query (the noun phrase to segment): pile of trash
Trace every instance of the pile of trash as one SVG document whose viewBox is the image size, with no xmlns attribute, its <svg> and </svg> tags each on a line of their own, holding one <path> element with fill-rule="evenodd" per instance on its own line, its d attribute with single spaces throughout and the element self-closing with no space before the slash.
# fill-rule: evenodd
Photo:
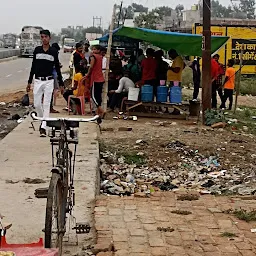
<svg viewBox="0 0 256 256">
<path fill-rule="evenodd" d="M 118 112 L 118 115 L 113 117 L 114 120 L 121 120 L 119 119 L 126 120 L 131 120 L 136 121 L 138 120 L 137 116 L 130 116 L 123 112 Z"/>
<path fill-rule="evenodd" d="M 10 103 L 0 102 L 0 140 L 4 137 L 20 123 L 23 122 L 29 113 L 31 107 L 25 107 L 23 106 L 19 103 Z"/>
<path fill-rule="evenodd" d="M 206 157 L 197 150 L 194 150 L 179 141 L 172 141 L 166 145 L 166 150 L 170 150 L 170 154 L 175 151 L 178 155 L 179 159 L 175 165 L 163 167 L 159 167 L 157 162 L 153 168 L 146 165 L 148 164 L 138 165 L 125 163 L 125 158 L 119 154 L 108 151 L 101 153 L 101 192 L 113 195 L 129 195 L 138 193 L 142 193 L 148 195 L 157 190 L 168 191 L 172 190 L 191 189 L 199 191 L 202 194 L 230 194 L 251 195 L 256 193 L 256 185 L 250 183 L 256 180 L 256 176 L 255 169 L 242 170 L 238 167 L 231 167 L 227 170 L 222 168 L 218 155 L 214 155 Z"/>
</svg>

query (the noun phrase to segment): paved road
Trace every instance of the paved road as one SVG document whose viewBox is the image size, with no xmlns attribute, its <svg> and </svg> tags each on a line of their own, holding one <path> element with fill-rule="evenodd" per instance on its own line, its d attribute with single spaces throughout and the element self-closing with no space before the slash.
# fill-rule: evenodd
<svg viewBox="0 0 256 256">
<path fill-rule="evenodd" d="M 31 66 L 32 60 L 31 58 L 18 58 L 18 59 L 1 63 L 0 64 L 0 93 L 2 93 L 20 90 L 24 89 L 27 83 Z M 60 55 L 60 60 L 63 65 L 63 69 L 61 70 L 65 71 L 68 69 L 68 65 L 70 57 L 70 54 L 61 52 Z"/>
</svg>

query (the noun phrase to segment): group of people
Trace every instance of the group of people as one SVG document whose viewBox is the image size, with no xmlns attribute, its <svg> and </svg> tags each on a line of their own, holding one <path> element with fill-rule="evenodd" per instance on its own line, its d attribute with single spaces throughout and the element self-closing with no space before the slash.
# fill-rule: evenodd
<svg viewBox="0 0 256 256">
<path fill-rule="evenodd" d="M 95 112 L 103 118 L 105 113 L 101 106 L 102 102 L 102 92 L 105 81 L 105 73 L 107 64 L 107 60 L 105 56 L 107 51 L 104 47 L 97 45 L 90 47 L 88 42 L 76 44 L 76 50 L 72 53 L 71 60 L 72 65 L 75 71 L 73 78 L 74 82 L 71 89 L 65 90 L 61 72 L 61 66 L 58 55 L 60 48 L 57 43 L 50 45 L 51 34 L 48 29 L 40 31 L 42 45 L 35 48 L 32 65 L 27 87 L 27 91 L 30 91 L 32 82 L 34 77 L 34 105 L 39 116 L 45 118 L 49 117 L 50 111 L 54 112 L 52 105 L 53 94 L 54 88 L 58 86 L 66 101 L 68 101 L 70 95 L 77 96 L 84 96 L 88 101 L 92 100 Z M 162 50 L 155 51 L 153 48 L 147 48 L 146 57 L 141 49 L 138 52 L 138 56 L 131 55 L 128 62 L 124 59 L 123 60 L 116 54 L 116 50 L 112 49 L 111 52 L 109 68 L 108 106 L 112 110 L 119 106 L 123 97 L 127 96 L 130 88 L 139 87 L 145 84 L 153 86 L 155 97 L 158 85 L 177 86 L 181 86 L 182 74 L 185 64 L 181 56 L 172 48 L 168 53 L 172 63 L 171 67 L 163 58 L 164 54 Z M 224 66 L 219 63 L 219 55 L 217 54 L 211 59 L 212 91 L 212 107 L 217 109 L 217 91 L 221 99 L 221 108 L 225 108 L 227 99 L 229 99 L 229 109 L 232 108 L 233 91 L 235 86 L 235 77 L 234 60 L 230 58 L 226 71 L 224 71 Z M 194 92 L 193 96 L 193 100 L 197 100 L 201 79 L 201 74 L 199 60 L 197 57 L 190 65 L 193 71 Z M 42 122 L 40 129 L 41 136 L 46 136 L 46 123 Z M 225 75 L 224 82 L 222 80 L 224 73 Z M 73 104 L 78 105 L 76 101 Z"/>
<path fill-rule="evenodd" d="M 154 96 L 156 96 L 157 92 L 157 87 L 161 85 L 173 86 L 174 84 L 180 86 L 181 86 L 182 76 L 182 72 L 185 67 L 185 64 L 181 56 L 173 49 L 168 52 L 169 56 L 172 60 L 172 67 L 163 59 L 164 53 L 161 49 L 156 51 L 151 48 L 147 48 L 145 57 L 143 50 L 139 48 L 138 56 L 131 55 L 127 63 L 126 61 L 123 61 L 115 55 L 115 50 L 112 51 L 111 55 L 110 64 L 110 68 L 111 72 L 109 84 L 109 106 L 112 111 L 116 106 L 120 105 L 121 99 L 127 95 L 130 87 L 134 87 L 136 86 L 140 87 L 145 84 L 153 86 Z M 112 93 L 114 95 L 112 98 Z"/>
<path fill-rule="evenodd" d="M 28 93 L 31 89 L 31 85 L 34 78 L 34 87 L 33 91 L 34 97 L 34 106 L 39 117 L 48 118 L 52 107 L 53 92 L 55 87 L 54 83 L 57 83 L 60 90 L 66 100 L 68 100 L 69 95 L 80 96 L 84 95 L 87 91 L 88 98 L 93 100 L 96 111 L 96 113 L 102 117 L 104 116 L 104 112 L 101 107 L 102 99 L 102 89 L 105 81 L 102 68 L 103 60 L 103 51 L 102 47 L 97 45 L 92 47 L 92 52 L 89 52 L 89 48 L 85 47 L 89 45 L 83 45 L 79 43 L 76 46 L 76 50 L 72 57 L 75 70 L 74 85 L 72 88 L 65 91 L 64 84 L 61 72 L 61 66 L 58 55 L 60 49 L 57 44 L 50 45 L 51 34 L 49 30 L 42 30 L 40 33 L 42 45 L 35 48 L 33 55 L 33 59 L 30 73 L 27 87 L 26 89 Z M 46 122 L 42 122 L 39 129 L 41 138 L 46 136 Z"/>
<path fill-rule="evenodd" d="M 90 51 L 90 46 L 88 42 L 85 42 L 85 44 L 79 43 L 76 44 L 76 50 L 72 53 L 71 60 L 71 64 L 74 71 L 72 74 L 74 83 L 73 83 L 71 88 L 65 91 L 63 95 L 66 101 L 68 102 L 68 99 L 71 95 L 76 97 L 81 96 L 85 96 L 86 101 L 92 101 L 95 111 L 99 115 L 103 118 L 104 116 L 104 112 L 101 106 L 102 100 L 102 91 L 105 80 L 104 75 L 103 65 L 106 61 L 105 62 L 105 57 L 106 49 L 98 45 L 93 46 Z M 76 110 L 80 100 L 72 97 L 72 101 Z"/>
<path fill-rule="evenodd" d="M 224 65 L 219 62 L 220 56 L 216 53 L 211 60 L 211 68 L 212 90 L 212 108 L 217 110 L 217 94 L 219 95 L 221 102 L 220 109 L 226 109 L 226 103 L 229 98 L 229 105 L 228 109 L 231 110 L 233 102 L 233 94 L 235 86 L 235 75 L 236 73 L 234 67 L 235 62 L 234 59 L 229 59 L 226 70 L 225 69 Z M 196 58 L 190 65 L 193 71 L 193 79 L 194 87 L 193 100 L 197 102 L 201 80 L 200 62 L 200 58 Z M 224 80 L 223 78 L 224 75 Z"/>
</svg>

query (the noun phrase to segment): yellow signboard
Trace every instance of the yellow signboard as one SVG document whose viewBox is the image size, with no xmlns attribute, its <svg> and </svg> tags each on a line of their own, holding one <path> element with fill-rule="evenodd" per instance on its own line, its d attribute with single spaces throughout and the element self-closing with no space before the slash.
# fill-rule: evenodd
<svg viewBox="0 0 256 256">
<path fill-rule="evenodd" d="M 13 252 L 7 251 L 0 251 L 0 256 L 14 256 L 17 255 Z"/>
<path fill-rule="evenodd" d="M 243 61 L 242 74 L 256 74 L 256 27 L 239 26 L 229 25 L 225 25 L 219 26 L 215 25 L 211 27 L 211 31 L 212 35 L 225 36 L 229 36 L 230 38 L 227 43 L 225 47 L 223 47 L 217 52 L 220 56 L 220 63 L 227 64 L 228 59 L 235 58 L 238 65 L 239 61 L 239 58 L 242 46 L 243 48 L 244 46 Z M 202 25 L 195 24 L 192 29 L 192 33 L 197 34 L 202 34 L 203 30 Z M 238 66 L 235 67 L 238 69 Z"/>
</svg>

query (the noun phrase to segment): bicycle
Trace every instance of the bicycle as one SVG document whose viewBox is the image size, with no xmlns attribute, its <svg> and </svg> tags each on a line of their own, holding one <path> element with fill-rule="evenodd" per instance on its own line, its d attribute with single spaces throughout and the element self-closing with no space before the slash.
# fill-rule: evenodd
<svg viewBox="0 0 256 256">
<path fill-rule="evenodd" d="M 78 142 L 77 130 L 74 129 L 79 128 L 79 122 L 95 122 L 99 125 L 101 122 L 100 116 L 95 116 L 92 118 L 87 119 L 79 118 L 49 118 L 45 119 L 37 117 L 35 112 L 31 112 L 31 116 L 33 120 L 46 121 L 48 127 L 51 127 L 50 140 L 52 148 L 52 175 L 47 194 L 46 214 L 45 221 L 45 248 L 59 248 L 59 255 L 62 255 L 62 246 L 63 240 L 66 230 L 66 225 L 67 213 L 72 217 L 73 208 L 75 204 L 74 177 L 76 154 Z M 72 229 L 76 229 L 77 233 L 89 233 L 90 227 L 84 224 L 81 224 Z M 56 155 L 56 165 L 54 159 L 54 146 L 57 146 Z M 70 144 L 74 144 L 74 155 L 69 146 Z"/>
</svg>

